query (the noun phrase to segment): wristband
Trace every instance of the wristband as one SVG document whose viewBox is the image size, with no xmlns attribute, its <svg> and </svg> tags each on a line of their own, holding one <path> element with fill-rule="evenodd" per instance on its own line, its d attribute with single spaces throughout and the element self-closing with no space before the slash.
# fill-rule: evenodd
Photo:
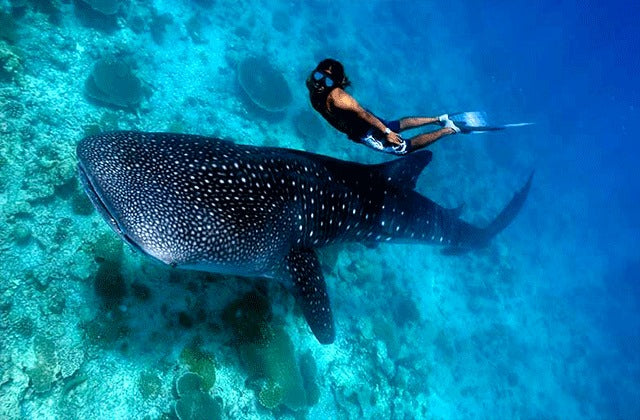
<svg viewBox="0 0 640 420">
<path fill-rule="evenodd" d="M 385 135 L 386 133 L 387 135 L 391 133 L 391 132 L 390 128 L 386 127 L 384 131 Z"/>
</svg>

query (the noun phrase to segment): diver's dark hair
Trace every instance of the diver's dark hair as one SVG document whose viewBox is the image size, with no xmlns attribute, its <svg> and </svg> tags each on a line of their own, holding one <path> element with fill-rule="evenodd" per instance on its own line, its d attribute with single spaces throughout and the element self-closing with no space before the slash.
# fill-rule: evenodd
<svg viewBox="0 0 640 420">
<path fill-rule="evenodd" d="M 338 61 L 334 59 L 330 58 L 326 58 L 318 63 L 315 70 L 323 72 L 331 71 L 331 78 L 342 88 L 344 88 L 351 85 L 351 83 L 346 75 L 344 70 L 344 66 Z"/>
</svg>

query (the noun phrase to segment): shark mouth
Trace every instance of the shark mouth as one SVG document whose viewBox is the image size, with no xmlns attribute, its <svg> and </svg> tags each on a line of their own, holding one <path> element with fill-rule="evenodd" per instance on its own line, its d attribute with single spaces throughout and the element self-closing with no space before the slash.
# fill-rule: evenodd
<svg viewBox="0 0 640 420">
<path fill-rule="evenodd" d="M 135 249 L 145 254 L 145 252 L 125 231 L 123 227 L 118 223 L 117 219 L 113 216 L 112 211 L 107 204 L 102 198 L 99 187 L 96 186 L 87 172 L 82 162 L 78 162 L 78 173 L 85 192 L 94 206 L 112 229 L 115 232 L 127 243 Z"/>
</svg>

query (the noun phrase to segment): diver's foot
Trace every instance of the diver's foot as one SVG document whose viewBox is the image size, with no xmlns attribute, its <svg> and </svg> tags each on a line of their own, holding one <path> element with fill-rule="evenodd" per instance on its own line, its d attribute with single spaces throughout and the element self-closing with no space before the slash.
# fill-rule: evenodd
<svg viewBox="0 0 640 420">
<path fill-rule="evenodd" d="M 461 132 L 461 129 L 457 126 L 455 125 L 453 121 L 448 118 L 448 115 L 447 118 L 445 122 L 444 123 L 444 128 L 448 128 L 451 130 L 450 134 L 456 134 Z"/>
<path fill-rule="evenodd" d="M 439 124 L 444 127 L 445 123 L 449 120 L 449 115 L 447 114 L 443 114 L 436 117 L 436 118 Z"/>
</svg>

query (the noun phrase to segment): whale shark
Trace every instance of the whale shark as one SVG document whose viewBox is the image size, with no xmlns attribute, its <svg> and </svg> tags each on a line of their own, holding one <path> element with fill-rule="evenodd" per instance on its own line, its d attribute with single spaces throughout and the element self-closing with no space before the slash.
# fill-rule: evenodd
<svg viewBox="0 0 640 420">
<path fill-rule="evenodd" d="M 320 343 L 331 344 L 336 336 L 332 311 L 316 249 L 332 243 L 359 242 L 427 243 L 443 246 L 446 252 L 456 253 L 486 246 L 492 238 L 510 224 L 523 206 L 531 186 L 533 173 L 505 207 L 488 226 L 480 228 L 459 219 L 459 210 L 446 208 L 415 191 L 418 176 L 431 160 L 432 152 L 424 150 L 385 163 L 368 165 L 292 149 L 243 145 L 226 140 L 196 135 L 127 131 L 119 131 L 85 137 L 77 144 L 78 172 L 85 191 L 100 214 L 120 237 L 135 249 L 157 260 L 178 268 L 244 276 L 277 278 L 289 285 L 312 332 Z"/>
</svg>

